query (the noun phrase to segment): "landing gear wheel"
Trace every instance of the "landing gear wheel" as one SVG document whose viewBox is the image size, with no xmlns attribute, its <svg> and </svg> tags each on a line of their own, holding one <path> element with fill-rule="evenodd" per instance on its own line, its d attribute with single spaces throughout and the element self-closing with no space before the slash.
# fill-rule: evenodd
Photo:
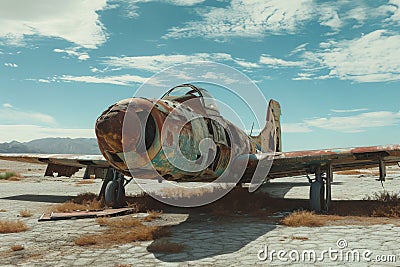
<svg viewBox="0 0 400 267">
<path fill-rule="evenodd" d="M 310 208 L 311 210 L 319 213 L 322 209 L 324 201 L 324 187 L 322 182 L 318 181 L 315 181 L 311 183 L 310 188 Z"/>
<path fill-rule="evenodd" d="M 115 180 L 109 181 L 106 187 L 105 192 L 105 202 L 106 206 L 109 206 L 113 208 L 118 208 L 122 207 L 125 203 L 124 204 L 125 196 L 125 189 L 123 183 L 123 179 L 119 179 Z"/>
</svg>

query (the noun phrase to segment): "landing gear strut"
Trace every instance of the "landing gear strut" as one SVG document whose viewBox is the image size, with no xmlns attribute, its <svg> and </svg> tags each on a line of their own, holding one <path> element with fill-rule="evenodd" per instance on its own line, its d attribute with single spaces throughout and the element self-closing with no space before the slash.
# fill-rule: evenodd
<svg viewBox="0 0 400 267">
<path fill-rule="evenodd" d="M 311 180 L 309 177 L 310 187 L 310 209 L 318 213 L 323 211 L 326 212 L 328 211 L 331 203 L 331 184 L 333 176 L 332 168 L 332 164 L 327 164 L 326 169 L 326 177 L 324 178 L 321 171 L 321 166 L 315 166 L 315 180 Z"/>
<path fill-rule="evenodd" d="M 114 169 L 110 168 L 107 173 L 106 177 L 103 183 L 102 188 L 100 192 L 100 198 L 104 198 L 105 205 L 114 208 L 119 208 L 125 205 L 125 186 L 131 181 L 125 179 L 123 175 L 119 173 Z"/>
</svg>

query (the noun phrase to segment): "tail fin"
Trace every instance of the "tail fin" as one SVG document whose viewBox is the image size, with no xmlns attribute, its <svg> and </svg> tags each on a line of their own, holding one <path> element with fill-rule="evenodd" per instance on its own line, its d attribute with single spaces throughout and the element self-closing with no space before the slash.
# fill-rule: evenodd
<svg viewBox="0 0 400 267">
<path fill-rule="evenodd" d="M 281 108 L 279 102 L 275 101 L 276 100 L 271 99 L 268 108 L 267 113 L 266 124 L 264 128 L 259 135 L 253 138 L 260 144 L 262 148 L 265 152 L 282 152 L 281 127 L 280 120 L 281 112 Z"/>
</svg>

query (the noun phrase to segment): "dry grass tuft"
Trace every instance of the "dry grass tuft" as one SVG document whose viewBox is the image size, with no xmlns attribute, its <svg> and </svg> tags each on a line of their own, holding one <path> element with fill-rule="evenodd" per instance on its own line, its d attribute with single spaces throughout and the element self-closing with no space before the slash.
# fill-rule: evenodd
<svg viewBox="0 0 400 267">
<path fill-rule="evenodd" d="M 77 196 L 72 199 L 72 203 L 73 202 L 77 204 L 84 204 L 86 203 L 97 199 L 97 195 L 95 193 L 89 192 L 85 192 L 87 193 L 82 193 L 77 195 Z"/>
<path fill-rule="evenodd" d="M 203 196 L 212 193 L 216 190 L 218 190 L 218 188 L 163 188 L 162 190 L 161 188 L 161 193 L 167 197 L 180 198 L 187 198 Z"/>
<path fill-rule="evenodd" d="M 161 210 L 160 212 L 154 211 L 147 211 L 148 215 L 142 220 L 148 222 L 158 219 L 160 219 L 163 213 Z"/>
<path fill-rule="evenodd" d="M 0 233 L 13 233 L 22 232 L 28 230 L 28 228 L 22 221 L 18 220 L 19 221 L 0 220 Z"/>
<path fill-rule="evenodd" d="M 9 181 L 20 181 L 21 179 L 21 177 L 17 176 L 13 176 L 7 179 Z"/>
<path fill-rule="evenodd" d="M 325 220 L 322 219 L 321 216 L 317 215 L 313 212 L 307 211 L 295 211 L 281 220 L 281 224 L 292 227 L 301 227 L 299 226 L 316 227 L 322 226 L 325 224 Z"/>
<path fill-rule="evenodd" d="M 160 241 L 156 241 L 151 244 L 148 248 L 148 251 L 154 253 L 164 253 L 166 254 L 179 253 L 183 252 L 185 248 L 186 247 L 182 244 L 171 242 L 167 240 L 162 240 Z"/>
<path fill-rule="evenodd" d="M 94 245 L 98 243 L 98 238 L 94 235 L 85 235 L 75 240 L 74 242 L 76 245 L 83 246 Z"/>
<path fill-rule="evenodd" d="M 370 201 L 372 200 L 387 203 L 392 203 L 392 202 L 396 203 L 400 202 L 400 194 L 398 193 L 392 192 L 392 193 L 387 191 L 383 191 L 378 193 L 376 192 L 371 196 L 367 195 L 363 200 L 367 200 Z"/>
<path fill-rule="evenodd" d="M 97 218 L 96 221 L 100 226 L 106 226 L 114 228 L 128 228 L 135 227 L 143 225 L 142 224 L 139 219 L 131 217 L 117 218 L 114 219 L 102 217 L 103 218 Z"/>
<path fill-rule="evenodd" d="M 70 201 L 52 206 L 49 211 L 52 212 L 70 212 L 79 210 L 82 211 L 86 210 L 90 211 L 94 211 L 102 209 L 104 206 L 101 200 L 97 200 L 97 195 L 93 193 L 82 193 L 84 194 L 80 194 Z"/>
<path fill-rule="evenodd" d="M 143 225 L 138 219 L 131 217 L 125 218 L 99 218 L 95 221 L 101 226 L 107 227 L 102 233 L 89 235 L 85 235 L 75 240 L 75 244 L 80 246 L 91 245 L 96 245 L 111 246 L 113 245 L 130 243 L 138 241 L 148 241 L 153 240 L 170 235 L 170 230 L 166 227 L 153 226 Z"/>
<path fill-rule="evenodd" d="M 112 237 L 111 240 L 115 242 L 129 243 L 137 241 L 148 241 L 160 238 L 165 236 L 169 236 L 170 232 L 163 227 L 142 225 L 137 227 L 130 229 L 124 233 L 119 232 L 117 233 L 114 232 Z"/>
<path fill-rule="evenodd" d="M 292 234 L 291 239 L 292 240 L 299 240 L 304 241 L 310 239 L 307 237 L 297 236 L 293 236 Z"/>
<path fill-rule="evenodd" d="M 97 224 L 99 224 L 99 226 L 108 226 L 110 219 L 107 217 L 100 217 L 96 218 L 96 220 Z"/>
<path fill-rule="evenodd" d="M 12 247 L 11 245 L 11 250 L 14 251 L 20 251 L 25 249 L 23 245 L 13 245 Z"/>
<path fill-rule="evenodd" d="M 87 185 L 95 183 L 94 182 L 94 180 L 90 180 L 86 179 L 87 180 L 82 180 L 76 183 L 76 185 Z"/>
<path fill-rule="evenodd" d="M 363 200 L 370 201 L 375 201 L 379 203 L 377 208 L 373 209 L 371 215 L 372 216 L 376 217 L 380 217 L 399 218 L 400 216 L 400 194 L 398 193 L 397 193 L 385 191 L 379 193 L 375 193 L 371 196 L 366 196 Z"/>
<path fill-rule="evenodd" d="M 8 211 L 4 209 L 0 209 L 0 212 L 6 212 Z"/>
<path fill-rule="evenodd" d="M 247 188 L 236 187 L 223 197 L 217 201 L 201 207 L 193 208 L 190 210 L 202 213 L 207 213 L 222 218 L 246 214 L 255 217 L 264 218 L 276 212 L 284 210 L 293 210 L 298 209 L 301 207 L 298 200 L 293 201 L 285 199 L 279 199 L 271 198 L 266 192 L 261 192 L 249 193 Z M 132 206 L 136 208 L 136 212 L 146 212 L 150 210 L 156 210 L 158 211 L 167 210 L 171 207 L 154 199 L 150 196 L 144 193 L 140 195 L 127 197 L 128 206 Z M 206 199 L 211 195 L 208 194 L 216 194 L 218 190 L 224 190 L 220 188 L 216 188 L 211 193 L 207 190 L 203 190 L 204 195 L 199 196 Z M 183 192 L 187 193 L 185 190 L 183 191 L 175 191 L 175 194 L 178 195 Z M 182 197 L 182 200 L 190 199 L 192 197 Z M 306 200 L 304 202 L 308 207 L 308 201 Z M 201 193 L 197 192 L 195 197 Z"/>
<path fill-rule="evenodd" d="M 0 180 L 17 181 L 19 181 L 22 177 L 21 175 L 15 172 L 3 172 L 5 173 L 0 173 Z"/>
<path fill-rule="evenodd" d="M 5 173 L 0 173 L 0 179 L 6 180 L 10 178 L 11 177 L 16 176 L 16 173 L 12 172 L 3 172 Z"/>
<path fill-rule="evenodd" d="M 50 208 L 50 212 L 70 212 L 75 211 L 88 210 L 88 207 L 84 205 L 74 203 L 70 201 L 64 203 L 55 205 Z"/>
<path fill-rule="evenodd" d="M 25 209 L 25 210 L 20 211 L 19 215 L 22 217 L 31 217 L 33 215 L 29 210 Z"/>
<path fill-rule="evenodd" d="M 85 235 L 75 240 L 75 244 L 80 246 L 91 245 L 97 245 L 111 246 L 113 245 L 130 243 L 138 241 L 148 241 L 156 239 L 164 236 L 168 236 L 169 232 L 165 231 L 164 227 L 152 226 L 141 225 L 136 227 L 130 228 L 120 229 L 112 227 L 113 228 L 108 229 L 102 233 L 98 234 L 89 235 Z"/>
<path fill-rule="evenodd" d="M 379 175 L 379 171 L 375 170 L 371 170 L 366 169 L 362 170 L 352 170 L 342 171 L 338 171 L 337 174 L 344 175 L 370 175 L 375 176 Z"/>
</svg>

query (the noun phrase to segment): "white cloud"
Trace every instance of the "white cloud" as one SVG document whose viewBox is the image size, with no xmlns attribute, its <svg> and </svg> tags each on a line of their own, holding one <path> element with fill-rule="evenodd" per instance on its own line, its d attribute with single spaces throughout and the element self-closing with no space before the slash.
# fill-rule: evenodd
<svg viewBox="0 0 400 267">
<path fill-rule="evenodd" d="M 51 116 L 46 114 L 35 112 L 25 111 L 21 111 L 17 109 L 13 108 L 13 106 L 9 104 L 3 104 L 3 108 L 1 109 L 0 110 L 0 121 L 4 124 L 21 124 L 34 123 L 48 125 L 53 125 L 56 123 L 54 118 Z"/>
<path fill-rule="evenodd" d="M 13 106 L 12 105 L 8 103 L 4 103 L 3 106 L 3 108 L 13 108 Z"/>
<path fill-rule="evenodd" d="M 268 55 L 262 55 L 261 57 L 260 55 L 259 63 L 265 65 L 267 65 L 273 68 L 288 67 L 300 67 L 305 66 L 306 62 L 302 61 L 288 61 L 281 59 L 272 57 Z"/>
<path fill-rule="evenodd" d="M 70 49 L 54 49 L 53 51 L 57 53 L 66 53 L 67 55 L 77 57 L 78 59 L 83 61 L 89 59 L 90 57 L 88 53 L 84 52 L 78 52 L 78 49 L 80 48 L 74 48 Z"/>
<path fill-rule="evenodd" d="M 400 121 L 400 112 L 380 111 L 376 112 L 367 112 L 352 116 L 335 117 L 321 118 L 312 119 L 303 121 L 309 127 L 313 127 L 336 131 L 341 132 L 349 133 L 360 132 L 364 131 L 368 128 L 382 127 L 389 126 L 397 125 Z"/>
<path fill-rule="evenodd" d="M 357 109 L 351 109 L 343 110 L 335 109 L 331 109 L 332 112 L 339 113 L 350 113 L 355 112 L 366 111 L 369 109 L 365 108 L 361 108 Z"/>
<path fill-rule="evenodd" d="M 174 5 L 183 6 L 191 6 L 202 3 L 206 0 L 167 0 L 164 2 L 167 2 Z"/>
<path fill-rule="evenodd" d="M 311 80 L 313 75 L 309 73 L 299 73 L 297 74 L 298 76 L 294 78 L 292 79 L 294 80 Z"/>
<path fill-rule="evenodd" d="M 4 66 L 13 68 L 17 68 L 19 66 L 17 64 L 13 63 L 4 63 Z"/>
<path fill-rule="evenodd" d="M 147 71 L 152 72 L 157 72 L 165 69 L 174 65 L 179 64 L 191 62 L 204 61 L 215 61 L 219 62 L 230 61 L 235 63 L 242 67 L 249 68 L 258 67 L 258 63 L 247 62 L 241 59 L 237 59 L 233 58 L 230 54 L 222 53 L 198 53 L 190 55 L 165 55 L 163 54 L 150 56 L 120 57 L 108 57 L 102 62 L 108 66 L 120 68 L 134 69 L 138 69 Z"/>
<path fill-rule="evenodd" d="M 202 18 L 199 20 L 193 20 L 182 25 L 173 27 L 169 31 L 163 38 L 186 38 L 199 37 L 210 38 L 220 41 L 225 41 L 231 37 L 241 37 L 258 38 L 270 35 L 291 34 L 301 32 L 306 24 L 311 23 L 319 23 L 319 25 L 327 27 L 333 31 L 324 33 L 326 35 L 335 35 L 345 26 L 353 26 L 353 28 L 359 28 L 367 22 L 373 19 L 377 19 L 386 23 L 400 24 L 400 0 L 388 0 L 388 3 L 378 5 L 362 1 L 356 1 L 340 0 L 333 2 L 325 1 L 325 2 L 310 0 L 289 0 L 285 1 L 275 0 L 254 0 L 250 1 L 242 0 L 233 0 L 225 7 L 213 7 L 207 6 L 197 9 L 198 15 Z"/>
<path fill-rule="evenodd" d="M 48 79 L 40 79 L 28 78 L 24 80 L 28 81 L 32 81 L 42 83 L 49 83 L 51 82 L 56 80 L 54 79 L 50 79 L 52 80 Z"/>
<path fill-rule="evenodd" d="M 15 140 L 21 142 L 25 142 L 30 141 L 35 139 L 53 137 L 60 137 L 67 138 L 65 137 L 74 138 L 95 138 L 94 129 L 73 129 L 59 128 L 45 127 L 34 125 L 24 124 L 26 125 L 0 125 L 0 132 L 2 133 L 0 136 L 0 142 L 9 142 Z"/>
<path fill-rule="evenodd" d="M 328 74 L 315 74 L 315 71 L 307 72 L 313 74 L 306 78 L 320 79 L 337 78 L 344 80 L 350 80 L 358 82 L 380 82 L 400 80 L 400 53 L 397 52 L 400 50 L 400 35 L 383 30 L 377 30 L 355 39 L 321 43 L 321 50 L 314 52 L 306 52 L 301 56 L 310 64 L 314 64 L 317 70 L 323 69 L 328 70 Z"/>
<path fill-rule="evenodd" d="M 282 123 L 282 132 L 285 133 L 305 133 L 313 131 L 304 123 Z"/>
<path fill-rule="evenodd" d="M 99 19 L 99 15 L 95 12 L 104 9 L 107 5 L 107 0 L 77 0 L 59 1 L 55 4 L 54 0 L 44 0 L 26 1 L 2 0 L 0 3 L 0 37 L 6 40 L 8 44 L 21 44 L 25 36 L 30 35 L 37 35 L 49 37 L 61 38 L 86 48 L 96 48 L 106 41 L 106 34 L 104 28 Z"/>
<path fill-rule="evenodd" d="M 321 4 L 318 8 L 320 15 L 319 21 L 321 25 L 330 27 L 331 28 L 335 31 L 336 31 L 342 26 L 342 22 L 340 18 L 338 13 L 337 6 L 333 6 L 330 4 Z"/>
<path fill-rule="evenodd" d="M 200 36 L 210 38 L 225 38 L 234 36 L 247 37 L 258 37 L 262 36 L 267 32 L 274 34 L 291 33 L 298 32 L 302 25 L 307 21 L 313 18 L 314 8 L 314 4 L 312 0 L 296 0 L 292 1 L 270 0 L 255 0 L 251 1 L 239 0 L 232 0 L 229 6 L 225 8 L 207 7 L 198 12 L 202 17 L 202 21 L 194 21 L 186 23 L 183 27 L 175 27 L 169 30 L 169 33 L 164 36 L 164 38 L 176 38 Z"/>
<path fill-rule="evenodd" d="M 123 0 L 125 1 L 120 0 L 120 4 L 121 3 L 125 4 L 124 8 L 126 12 L 127 17 L 132 18 L 139 16 L 138 11 L 138 4 L 143 3 L 158 2 L 165 3 L 178 6 L 191 6 L 199 4 L 204 2 L 206 0 Z"/>
<path fill-rule="evenodd" d="M 331 116 L 308 119 L 306 119 L 298 123 L 282 123 L 282 131 L 285 133 L 304 133 L 311 132 L 316 129 L 332 130 L 333 131 L 345 133 L 352 133 L 363 132 L 370 128 L 384 127 L 398 125 L 400 124 L 400 112 L 382 111 L 377 111 L 375 112 L 366 112 L 355 115 L 345 116 Z M 331 110 L 336 113 L 347 113 L 358 112 L 368 110 L 363 108 L 364 109 L 340 110 Z"/>
<path fill-rule="evenodd" d="M 55 79 L 57 80 L 68 81 L 77 82 L 92 83 L 96 83 L 100 84 L 102 83 L 107 84 L 122 85 L 127 86 L 133 84 L 139 84 L 144 83 L 148 81 L 148 78 L 132 75 L 108 76 L 104 77 L 90 76 L 76 76 L 64 75 Z"/>
<path fill-rule="evenodd" d="M 240 81 L 236 79 L 232 79 L 231 77 L 228 77 L 224 74 L 216 72 L 208 72 L 201 76 L 201 78 L 203 78 L 207 81 L 220 81 L 225 84 L 231 84 L 240 82 Z M 192 78 L 190 77 L 186 80 L 190 80 Z"/>
<path fill-rule="evenodd" d="M 387 7 L 392 13 L 391 18 L 390 16 L 389 21 L 395 22 L 396 24 L 400 25 L 400 0 L 389 0 L 389 6 Z"/>
<path fill-rule="evenodd" d="M 306 50 L 306 45 L 307 47 L 308 43 L 304 43 L 299 45 L 289 53 L 289 56 L 291 56 L 298 53 L 302 52 Z"/>
<path fill-rule="evenodd" d="M 242 59 L 238 59 L 233 61 L 235 62 L 235 63 L 242 67 L 247 68 L 260 68 L 260 65 L 256 63 L 252 62 L 248 62 Z"/>
</svg>

